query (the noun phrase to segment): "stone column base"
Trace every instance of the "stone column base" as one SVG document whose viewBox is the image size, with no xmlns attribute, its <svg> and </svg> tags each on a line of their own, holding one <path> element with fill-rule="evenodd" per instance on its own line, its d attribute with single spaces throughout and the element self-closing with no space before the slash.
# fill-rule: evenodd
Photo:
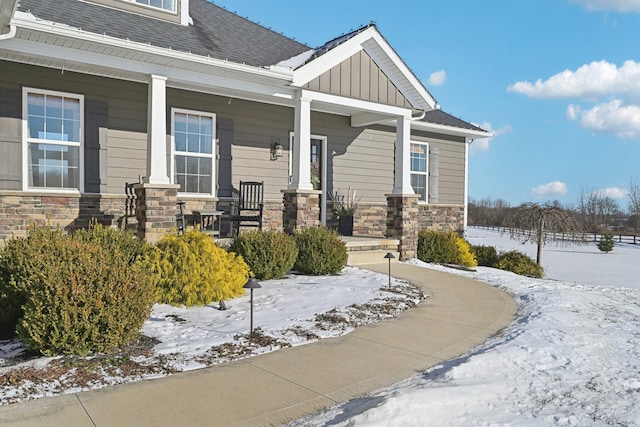
<svg viewBox="0 0 640 427">
<path fill-rule="evenodd" d="M 398 250 L 400 254 L 400 260 L 407 260 L 416 256 L 417 252 L 417 247 L 419 227 L 418 222 L 418 195 L 387 194 L 387 237 L 398 239 L 400 242 Z"/>
<path fill-rule="evenodd" d="M 179 210 L 177 204 L 177 191 L 180 186 L 171 184 L 165 185 L 144 183 L 134 185 L 136 196 L 136 218 L 138 223 L 137 236 L 151 243 L 155 243 L 161 239 L 163 235 L 168 233 L 176 229 L 176 215 Z"/>
<path fill-rule="evenodd" d="M 285 232 L 292 233 L 297 229 L 321 225 L 320 214 L 320 199 L 321 191 L 313 190 L 282 190 L 284 200 L 283 221 L 283 228 Z"/>
</svg>

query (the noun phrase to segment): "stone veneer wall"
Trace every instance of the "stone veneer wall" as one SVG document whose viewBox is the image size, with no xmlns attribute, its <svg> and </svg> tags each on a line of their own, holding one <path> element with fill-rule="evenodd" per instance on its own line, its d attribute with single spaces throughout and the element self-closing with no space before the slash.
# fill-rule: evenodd
<svg viewBox="0 0 640 427">
<path fill-rule="evenodd" d="M 419 229 L 428 229 L 446 231 L 459 231 L 464 229 L 464 206 L 458 205 L 439 205 L 429 204 L 427 205 L 418 205 L 418 221 Z"/>
<path fill-rule="evenodd" d="M 283 231 L 283 200 L 269 200 L 264 202 L 263 219 L 263 229 L 270 230 L 276 230 Z"/>
<path fill-rule="evenodd" d="M 406 260 L 416 256 L 419 229 L 418 224 L 418 195 L 397 195 L 391 194 L 387 196 L 387 236 L 391 238 L 395 238 L 400 241 L 398 249 L 401 260 Z"/>
<path fill-rule="evenodd" d="M 387 206 L 383 204 L 372 204 L 360 203 L 354 215 L 354 227 L 353 234 L 359 236 L 372 236 L 381 237 L 386 236 L 387 232 L 386 216 L 387 214 Z M 329 203 L 327 214 L 327 228 L 338 229 L 338 219 L 333 211 L 331 203 Z"/>
<path fill-rule="evenodd" d="M 92 218 L 97 218 L 100 223 L 109 226 L 120 226 L 123 222 L 131 226 L 136 224 L 135 217 L 126 217 L 126 195 L 71 194 L 57 193 L 33 193 L 5 191 L 0 193 L 0 238 L 25 235 L 32 221 L 42 224 L 47 223 L 60 226 L 69 231 L 81 228 L 87 227 Z"/>
<path fill-rule="evenodd" d="M 137 234 L 139 238 L 144 239 L 151 243 L 155 243 L 162 238 L 164 234 L 176 229 L 176 220 L 175 216 L 179 211 L 177 203 L 177 195 L 178 185 L 168 185 L 148 184 L 137 184 L 134 186 L 136 197 L 136 215 L 138 223 L 138 230 Z"/>
<path fill-rule="evenodd" d="M 291 234 L 295 229 L 320 225 L 320 196 L 321 192 L 313 190 L 308 191 L 298 190 L 283 190 L 284 197 L 283 226 L 284 231 Z"/>
</svg>

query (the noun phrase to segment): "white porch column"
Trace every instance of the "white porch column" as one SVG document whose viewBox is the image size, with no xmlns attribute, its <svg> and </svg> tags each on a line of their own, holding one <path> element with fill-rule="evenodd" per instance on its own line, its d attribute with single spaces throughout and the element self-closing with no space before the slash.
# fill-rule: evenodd
<svg viewBox="0 0 640 427">
<path fill-rule="evenodd" d="M 148 95 L 148 108 L 147 131 L 148 139 L 147 152 L 147 175 L 145 182 L 152 184 L 170 184 L 170 180 L 167 173 L 167 149 L 166 126 L 166 84 L 167 78 L 162 76 L 152 75 L 150 77 Z"/>
<path fill-rule="evenodd" d="M 398 116 L 397 121 L 395 156 L 395 166 L 394 187 L 391 194 L 414 194 L 410 178 L 410 126 L 411 120 L 409 116 Z"/>
<path fill-rule="evenodd" d="M 311 100 L 301 97 L 297 99 L 295 109 L 294 142 L 292 164 L 292 179 L 288 189 L 293 190 L 314 190 L 310 180 L 311 171 L 310 162 L 311 126 L 310 110 Z"/>
</svg>

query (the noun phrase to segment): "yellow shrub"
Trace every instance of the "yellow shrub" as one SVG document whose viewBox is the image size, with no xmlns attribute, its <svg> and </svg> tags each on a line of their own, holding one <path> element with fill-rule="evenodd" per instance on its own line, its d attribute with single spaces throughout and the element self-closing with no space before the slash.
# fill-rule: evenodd
<svg viewBox="0 0 640 427">
<path fill-rule="evenodd" d="M 465 240 L 459 237 L 456 237 L 456 245 L 458 250 L 457 257 L 457 263 L 462 266 L 471 267 L 477 266 L 477 262 L 476 258 L 472 252 L 469 243 Z"/>
<path fill-rule="evenodd" d="M 197 230 L 192 230 L 181 236 L 166 235 L 156 246 L 147 257 L 146 263 L 155 276 L 157 286 L 156 291 L 156 298 L 158 302 L 174 305 L 184 305 L 188 307 L 196 305 L 205 305 L 215 301 L 233 298 L 242 295 L 244 291 L 243 287 L 247 280 L 249 269 L 242 257 L 229 253 L 215 245 L 213 239 Z"/>
</svg>

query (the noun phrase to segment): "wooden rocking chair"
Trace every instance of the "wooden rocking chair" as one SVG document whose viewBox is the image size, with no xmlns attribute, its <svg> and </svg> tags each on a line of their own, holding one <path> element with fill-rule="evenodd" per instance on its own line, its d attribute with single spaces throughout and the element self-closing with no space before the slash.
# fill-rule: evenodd
<svg viewBox="0 0 640 427">
<path fill-rule="evenodd" d="M 234 235 L 237 235 L 241 226 L 256 227 L 262 231 L 263 217 L 263 210 L 264 206 L 263 201 L 263 182 L 245 181 L 240 181 L 238 192 L 234 192 L 234 201 L 231 207 L 231 212 L 230 219 L 232 226 Z"/>
</svg>

